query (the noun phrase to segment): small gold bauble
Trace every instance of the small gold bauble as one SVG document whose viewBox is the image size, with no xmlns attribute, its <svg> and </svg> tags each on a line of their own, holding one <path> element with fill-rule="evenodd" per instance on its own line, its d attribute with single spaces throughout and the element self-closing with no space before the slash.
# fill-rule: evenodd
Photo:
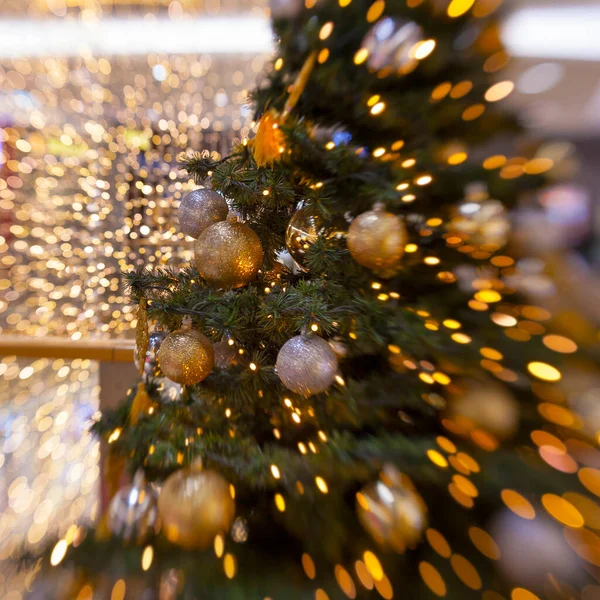
<svg viewBox="0 0 600 600">
<path fill-rule="evenodd" d="M 226 200 L 216 191 L 209 189 L 200 189 L 192 191 L 185 195 L 181 201 L 178 211 L 178 217 L 181 229 L 183 233 L 195 239 L 197 239 L 203 230 L 207 228 L 211 224 L 225 220 L 228 214 L 228 206 Z"/>
<path fill-rule="evenodd" d="M 214 367 L 214 352 L 212 343 L 199 331 L 189 328 L 182 328 L 169 334 L 162 343 L 157 356 L 159 365 L 164 375 L 174 382 L 184 385 L 192 385 L 198 383 L 206 378 Z"/>
<path fill-rule="evenodd" d="M 198 466 L 193 466 L 177 471 L 166 480 L 159 495 L 158 508 L 163 526 L 163 532 L 169 541 L 185 548 L 194 549 L 202 549 L 212 545 L 216 534 L 228 532 L 235 515 L 235 504 L 230 492 L 230 487 L 227 481 L 217 472 L 209 470 L 200 470 Z"/>
<path fill-rule="evenodd" d="M 499 440 L 507 439 L 515 433 L 519 422 L 519 405 L 506 386 L 489 380 L 483 381 L 472 380 L 464 382 L 464 393 L 449 400 L 447 412 L 450 418 L 458 422 L 464 430 L 481 429 L 492 434 Z"/>
<path fill-rule="evenodd" d="M 262 264 L 263 258 L 263 250 L 260 240 L 254 231 L 244 224 L 231 221 L 223 221 L 209 226 L 201 234 L 195 244 L 195 263 L 200 274 L 207 282 L 216 287 L 229 289 L 236 288 L 246 285 L 255 278 Z"/>
<path fill-rule="evenodd" d="M 356 262 L 372 270 L 381 277 L 388 278 L 395 274 L 399 262 L 404 252 L 407 236 L 405 226 L 399 217 L 393 213 L 387 212 L 378 206 L 371 210 L 363 213 L 355 218 L 351 224 L 348 232 L 347 243 L 350 253 Z"/>
<path fill-rule="evenodd" d="M 402 475 L 392 466 L 385 466 L 380 479 L 364 487 L 356 496 L 358 518 L 365 529 L 375 541 L 385 548 L 390 548 L 400 553 L 416 545 L 427 525 L 426 508 L 422 499 L 415 490 L 408 478 Z"/>
</svg>

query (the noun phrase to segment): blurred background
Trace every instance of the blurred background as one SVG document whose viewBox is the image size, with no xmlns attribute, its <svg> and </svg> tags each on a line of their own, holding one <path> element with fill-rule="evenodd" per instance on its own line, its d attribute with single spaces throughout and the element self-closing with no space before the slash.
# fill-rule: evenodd
<svg viewBox="0 0 600 600">
<path fill-rule="evenodd" d="M 99 408 L 118 402 L 136 375 L 131 363 L 134 317 L 121 288 L 120 272 L 136 264 L 180 265 L 190 261 L 191 248 L 177 228 L 175 209 L 182 194 L 191 187 L 177 168 L 178 155 L 190 149 L 222 155 L 253 128 L 248 98 L 273 50 L 268 0 L 1 0 L 0 11 L 0 562 L 29 546 L 39 546 L 52 534 L 68 535 L 68 528 L 93 518 L 99 507 L 100 448 L 85 430 Z M 597 356 L 600 308 L 600 67 L 600 6 L 596 0 L 515 0 L 505 3 L 501 34 L 507 50 L 485 67 L 516 83 L 508 104 L 517 111 L 527 131 L 517 140 L 526 155 L 534 144 L 550 183 L 534 198 L 523 199 L 513 216 L 514 246 L 520 257 L 511 275 L 514 284 L 550 311 L 554 325 Z M 32 574 L 0 566 L 0 598 L 20 600 L 29 588 Z M 600 383 L 587 374 L 574 386 L 597 418 Z M 515 178 L 524 174 L 525 157 L 499 159 L 500 177 Z M 482 14 L 497 7 L 502 0 L 476 0 Z M 272 9 L 281 12 L 298 0 L 276 0 Z"/>
</svg>

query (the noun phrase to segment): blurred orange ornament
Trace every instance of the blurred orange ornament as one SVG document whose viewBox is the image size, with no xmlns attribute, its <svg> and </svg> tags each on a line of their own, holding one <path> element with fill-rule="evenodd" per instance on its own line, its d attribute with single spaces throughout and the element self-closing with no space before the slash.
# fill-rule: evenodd
<svg viewBox="0 0 600 600">
<path fill-rule="evenodd" d="M 256 163 L 260 167 L 273 164 L 280 156 L 284 150 L 284 137 L 280 127 L 282 120 L 281 115 L 276 111 L 272 109 L 264 114 L 260 119 L 256 136 L 253 142 L 253 152 Z"/>
<path fill-rule="evenodd" d="M 285 141 L 281 126 L 298 101 L 306 86 L 316 60 L 316 52 L 312 52 L 303 65 L 291 89 L 282 114 L 274 109 L 270 109 L 262 115 L 258 125 L 256 136 L 252 143 L 254 159 L 259 167 L 271 165 L 280 158 L 285 149 Z"/>
</svg>

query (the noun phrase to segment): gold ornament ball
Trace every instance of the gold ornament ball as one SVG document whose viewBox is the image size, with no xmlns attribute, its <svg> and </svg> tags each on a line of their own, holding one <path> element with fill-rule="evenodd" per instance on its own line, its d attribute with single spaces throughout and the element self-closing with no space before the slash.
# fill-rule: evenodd
<svg viewBox="0 0 600 600">
<path fill-rule="evenodd" d="M 110 502 L 107 515 L 107 525 L 110 532 L 127 542 L 142 544 L 156 533 L 158 524 L 157 501 L 154 490 L 146 483 L 143 472 L 139 470 L 135 475 L 132 484 L 122 487 L 115 495 Z"/>
<path fill-rule="evenodd" d="M 400 553 L 415 546 L 422 536 L 423 532 L 427 526 L 426 509 L 425 504 L 408 479 L 400 474 L 392 467 L 386 465 L 379 480 L 364 487 L 356 496 L 357 503 L 356 508 L 358 517 L 365 530 L 370 534 L 372 538 L 384 548 L 390 548 Z"/>
<path fill-rule="evenodd" d="M 165 482 L 158 498 L 158 510 L 162 521 L 163 531 L 169 541 L 187 549 L 203 549 L 209 547 L 217 534 L 228 532 L 235 515 L 235 504 L 230 492 L 230 487 L 227 481 L 217 472 L 209 470 L 201 470 L 193 464 L 191 467 L 179 470 L 170 476 Z"/>
<path fill-rule="evenodd" d="M 228 206 L 226 201 L 220 194 L 213 190 L 207 189 L 198 189 L 190 192 L 183 197 L 179 206 L 178 213 L 178 217 L 181 229 L 183 233 L 195 239 L 197 239 L 203 230 L 207 228 L 211 224 L 225 220 L 228 214 Z"/>
<path fill-rule="evenodd" d="M 448 414 L 451 419 L 458 421 L 461 426 L 468 430 L 481 429 L 492 434 L 499 440 L 507 439 L 515 433 L 519 422 L 519 408 L 518 403 L 506 387 L 492 381 L 464 381 L 464 393 L 451 399 L 448 404 Z"/>
<path fill-rule="evenodd" d="M 195 244 L 195 262 L 200 275 L 210 284 L 219 288 L 231 289 L 243 286 L 254 280 L 262 264 L 263 258 L 263 250 L 260 240 L 254 231 L 244 224 L 231 221 L 223 221 L 209 226 L 200 235 Z"/>
<path fill-rule="evenodd" d="M 353 220 L 348 231 L 347 244 L 351 255 L 356 262 L 372 270 L 381 277 L 388 278 L 395 274 L 399 262 L 404 252 L 404 247 L 407 241 L 407 234 L 403 221 L 396 215 L 386 211 L 377 205 L 374 209 L 361 214 Z"/>
<path fill-rule="evenodd" d="M 200 382 L 208 376 L 213 368 L 215 359 L 213 345 L 201 332 L 188 328 L 182 328 L 169 334 L 162 343 L 157 355 L 160 368 L 165 376 L 174 382 L 184 385 L 192 385 Z"/>
</svg>

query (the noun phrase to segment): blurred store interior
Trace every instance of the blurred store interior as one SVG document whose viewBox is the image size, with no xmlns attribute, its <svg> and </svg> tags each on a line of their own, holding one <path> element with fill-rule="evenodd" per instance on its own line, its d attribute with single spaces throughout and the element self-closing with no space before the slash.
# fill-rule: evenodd
<svg viewBox="0 0 600 600">
<path fill-rule="evenodd" d="M 2 0 L 0 7 L 0 331 L 0 561 L 24 546 L 38 546 L 51 534 L 93 517 L 98 508 L 99 447 L 86 431 L 104 396 L 108 401 L 120 392 L 118 384 L 101 389 L 104 360 L 123 342 L 124 355 L 130 358 L 134 316 L 121 285 L 120 272 L 136 264 L 180 265 L 190 261 L 191 249 L 176 227 L 174 207 L 192 182 L 181 180 L 177 156 L 191 148 L 220 155 L 252 131 L 248 94 L 272 52 L 267 0 Z M 595 0 L 515 0 L 506 3 L 502 38 L 510 55 L 498 56 L 491 70 L 507 65 L 501 77 L 516 82 L 511 102 L 527 129 L 522 145 L 534 144 L 551 180 L 534 205 L 525 201 L 515 217 L 515 240 L 522 254 L 521 271 L 528 274 L 524 290 L 548 308 L 579 343 L 595 348 L 600 315 L 600 6 Z M 0 567 L 0 596 L 8 600 L 21 600 L 32 575 Z M 512 159 L 501 168 L 506 178 L 522 176 L 525 160 Z M 125 362 L 119 379 L 129 384 L 133 370 Z M 67 344 L 72 358 L 59 357 L 55 350 Z M 483 11 L 499 4 L 499 0 L 479 0 Z M 51 348 L 45 355 L 35 347 Z"/>
</svg>

